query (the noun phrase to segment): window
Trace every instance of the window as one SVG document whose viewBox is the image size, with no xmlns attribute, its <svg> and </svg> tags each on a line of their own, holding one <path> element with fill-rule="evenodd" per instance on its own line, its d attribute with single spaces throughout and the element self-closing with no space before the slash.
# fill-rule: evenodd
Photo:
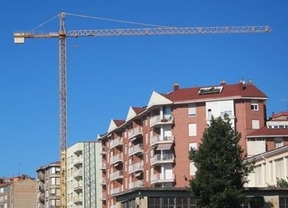
<svg viewBox="0 0 288 208">
<path fill-rule="evenodd" d="M 188 116 L 191 117 L 195 117 L 196 115 L 196 104 L 194 103 L 192 104 L 188 104 Z"/>
<path fill-rule="evenodd" d="M 259 105 L 257 101 L 251 101 L 251 110 L 256 111 L 260 110 L 259 109 Z"/>
<path fill-rule="evenodd" d="M 197 132 L 196 123 L 191 123 L 188 125 L 189 131 L 189 136 L 197 136 Z"/>
<path fill-rule="evenodd" d="M 278 148 L 283 146 L 283 139 L 281 138 L 275 138 L 274 142 L 275 140 L 275 148 Z"/>
<path fill-rule="evenodd" d="M 260 121 L 258 120 L 252 120 L 252 129 L 259 129 L 260 127 Z"/>
<path fill-rule="evenodd" d="M 280 204 L 279 208 L 284 208 L 288 207 L 288 197 L 279 197 L 279 206 Z"/>
</svg>

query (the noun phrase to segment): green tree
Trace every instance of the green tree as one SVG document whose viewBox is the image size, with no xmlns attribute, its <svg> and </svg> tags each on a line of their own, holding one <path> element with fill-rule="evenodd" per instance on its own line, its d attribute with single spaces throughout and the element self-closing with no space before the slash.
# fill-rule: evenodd
<svg viewBox="0 0 288 208">
<path fill-rule="evenodd" d="M 201 143 L 198 150 L 191 149 L 189 153 L 189 159 L 193 161 L 197 169 L 195 178 L 190 181 L 190 189 L 196 201 L 196 207 L 207 208 L 236 208 L 241 207 L 241 205 L 245 200 L 244 188 L 243 186 L 247 181 L 248 174 L 253 171 L 254 163 L 244 163 L 245 156 L 243 153 L 243 148 L 238 144 L 241 137 L 240 133 L 239 133 L 232 128 L 230 121 L 226 115 L 225 118 L 212 118 L 210 125 L 204 131 Z"/>
<path fill-rule="evenodd" d="M 288 180 L 286 179 L 280 178 L 276 178 L 277 182 L 277 183 L 276 187 L 283 188 L 288 188 Z"/>
</svg>

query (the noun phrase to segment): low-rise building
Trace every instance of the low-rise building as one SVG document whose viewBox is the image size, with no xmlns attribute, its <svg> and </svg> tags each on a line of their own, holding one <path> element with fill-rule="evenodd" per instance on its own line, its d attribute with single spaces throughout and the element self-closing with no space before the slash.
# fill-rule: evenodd
<svg viewBox="0 0 288 208">
<path fill-rule="evenodd" d="M 26 175 L 21 175 L 23 176 L 18 176 L 10 178 L 4 178 L 0 179 L 0 207 L 3 208 L 22 208 L 27 207 L 32 208 L 36 208 L 36 195 L 37 185 L 35 179 L 30 177 Z"/>
</svg>

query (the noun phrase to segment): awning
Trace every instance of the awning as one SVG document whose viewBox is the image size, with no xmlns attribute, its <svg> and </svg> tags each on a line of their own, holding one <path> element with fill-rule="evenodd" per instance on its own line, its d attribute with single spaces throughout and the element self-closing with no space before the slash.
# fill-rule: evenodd
<svg viewBox="0 0 288 208">
<path fill-rule="evenodd" d="M 136 177 L 139 177 L 142 173 L 143 172 L 138 172 L 137 174 L 136 172 L 134 176 Z"/>
<path fill-rule="evenodd" d="M 157 150 L 167 150 L 171 149 L 172 145 L 172 143 L 168 143 L 164 144 L 158 144 L 156 151 Z"/>
</svg>

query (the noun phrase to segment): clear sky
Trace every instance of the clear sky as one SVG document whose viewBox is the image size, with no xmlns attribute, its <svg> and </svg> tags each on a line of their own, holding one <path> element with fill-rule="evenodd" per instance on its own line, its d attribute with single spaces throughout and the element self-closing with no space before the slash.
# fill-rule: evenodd
<svg viewBox="0 0 288 208">
<path fill-rule="evenodd" d="M 95 140 L 98 134 L 106 133 L 111 119 L 125 119 L 130 106 L 146 106 L 153 91 L 164 93 L 171 91 L 174 82 L 178 82 L 181 87 L 216 85 L 223 79 L 229 84 L 236 83 L 241 79 L 250 80 L 268 96 L 267 107 L 267 114 L 288 110 L 288 92 L 287 88 L 288 62 L 288 0 L 219 0 L 182 0 L 178 1 L 156 0 L 129 0 L 85 0 L 81 1 L 31 0 L 1 0 L 0 14 L 1 20 L 0 49 L 0 175 L 9 177 L 20 174 L 27 174 L 35 178 L 37 167 L 59 160 L 58 61 L 58 39 L 27 39 L 24 45 L 13 44 L 13 32 L 30 30 L 36 28 L 35 32 L 57 32 L 59 28 L 59 19 L 54 17 L 63 12 L 102 18 L 89 18 L 66 16 L 66 29 L 93 29 L 142 27 L 141 25 L 107 21 L 103 18 L 154 25 L 188 27 L 269 25 L 272 29 L 273 33 L 257 34 L 239 34 L 168 36 L 91 37 L 67 38 L 68 102 L 68 147 L 79 141 Z"/>
</svg>

